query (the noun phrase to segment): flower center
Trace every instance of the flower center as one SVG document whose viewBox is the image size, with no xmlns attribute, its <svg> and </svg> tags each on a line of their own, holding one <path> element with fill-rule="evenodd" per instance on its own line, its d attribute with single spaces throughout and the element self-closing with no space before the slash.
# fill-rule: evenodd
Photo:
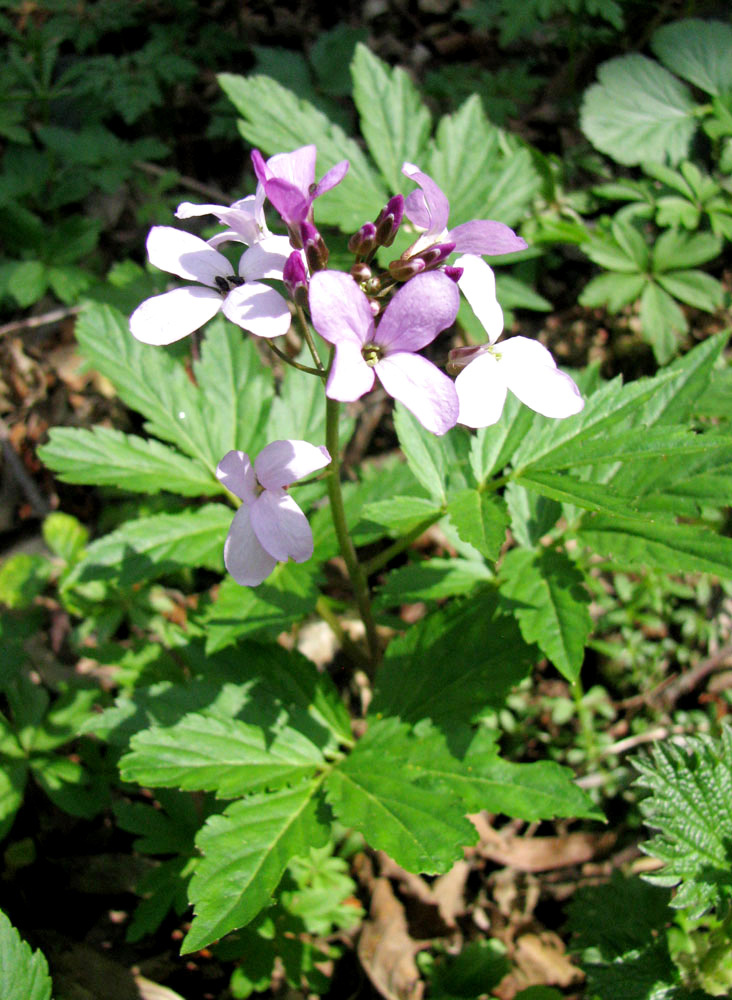
<svg viewBox="0 0 732 1000">
<path fill-rule="evenodd" d="M 368 366 L 374 367 L 383 356 L 383 349 L 380 345 L 372 343 L 368 343 L 363 346 L 361 353 L 363 358 Z"/>
<path fill-rule="evenodd" d="M 227 276 L 216 275 L 214 279 L 218 290 L 219 290 L 222 295 L 226 295 L 234 288 L 239 287 L 245 283 L 244 279 L 235 275 Z"/>
</svg>

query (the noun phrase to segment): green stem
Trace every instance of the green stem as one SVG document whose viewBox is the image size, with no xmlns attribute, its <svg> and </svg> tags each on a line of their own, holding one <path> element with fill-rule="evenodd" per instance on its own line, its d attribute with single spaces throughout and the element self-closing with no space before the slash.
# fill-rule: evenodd
<svg viewBox="0 0 732 1000">
<path fill-rule="evenodd" d="M 359 663 L 362 668 L 368 672 L 371 664 L 369 659 L 351 639 L 341 625 L 338 617 L 331 608 L 326 598 L 321 595 L 316 602 L 315 608 L 317 612 L 330 628 L 342 646 L 355 662 Z"/>
<path fill-rule="evenodd" d="M 328 487 L 331 515 L 342 555 L 344 559 L 361 617 L 365 627 L 372 671 L 379 661 L 380 653 L 372 611 L 366 577 L 358 559 L 348 528 L 340 482 L 341 461 L 339 447 L 339 430 L 340 402 L 327 398 L 326 403 L 326 446 L 332 459 L 328 481 Z"/>
<path fill-rule="evenodd" d="M 369 576 L 383 567 L 395 556 L 405 550 L 444 515 L 444 511 L 440 511 L 421 522 L 417 526 L 379 553 L 363 564 L 362 568 L 365 574 Z"/>
<path fill-rule="evenodd" d="M 276 346 L 269 340 L 268 345 L 271 350 L 275 354 L 290 366 L 309 374 L 316 375 L 322 378 L 326 377 L 323 368 L 314 368 L 303 364 L 294 360 Z"/>
<path fill-rule="evenodd" d="M 301 332 L 307 344 L 316 367 L 320 373 L 325 373 L 325 370 L 317 351 L 311 330 L 304 313 L 302 306 L 296 303 L 296 313 Z"/>
</svg>

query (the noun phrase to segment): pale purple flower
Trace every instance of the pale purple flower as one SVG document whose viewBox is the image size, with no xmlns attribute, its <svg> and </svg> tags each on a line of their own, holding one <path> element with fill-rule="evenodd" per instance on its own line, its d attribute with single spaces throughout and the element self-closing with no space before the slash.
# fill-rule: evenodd
<svg viewBox="0 0 732 1000">
<path fill-rule="evenodd" d="M 459 293 L 454 281 L 437 271 L 415 276 L 396 293 L 376 326 L 369 300 L 349 274 L 335 271 L 321 271 L 312 276 L 310 287 L 310 308 L 313 325 L 322 337 L 336 347 L 335 355 L 326 386 L 327 396 L 342 401 L 353 401 L 371 389 L 376 375 L 387 392 L 406 406 L 428 430 L 441 436 L 456 423 L 458 411 L 457 395 L 452 381 L 430 362 L 415 352 L 432 342 L 438 334 L 454 322 L 459 304 Z"/>
<path fill-rule="evenodd" d="M 523 403 L 544 416 L 562 418 L 578 413 L 585 405 L 579 390 L 569 375 L 559 370 L 550 352 L 537 341 L 518 336 L 493 346 L 503 330 L 503 315 L 495 293 L 495 279 L 491 268 L 479 257 L 465 255 L 455 263 L 464 269 L 458 284 L 488 334 L 489 343 L 475 348 L 461 348 L 451 352 L 448 370 L 462 368 L 455 381 L 459 404 L 458 422 L 471 427 L 491 426 L 500 419 L 508 389 Z"/>
<path fill-rule="evenodd" d="M 307 519 L 286 488 L 296 481 L 327 466 L 332 459 L 325 447 L 298 440 L 279 440 L 270 443 L 259 453 L 252 465 L 246 453 L 234 450 L 228 452 L 217 466 L 216 475 L 223 485 L 243 501 L 232 522 L 224 547 L 224 561 L 227 569 L 238 584 L 257 587 L 272 571 L 278 562 L 286 562 L 289 557 L 300 563 L 308 560 L 313 554 L 313 535 Z"/>
<path fill-rule="evenodd" d="M 433 179 L 423 172 L 414 164 L 406 162 L 402 165 L 402 172 L 420 186 L 408 195 L 405 201 L 405 214 L 417 228 L 423 230 L 415 244 L 404 256 L 412 256 L 435 244 L 453 243 L 455 252 L 483 255 L 499 255 L 518 251 L 526 248 L 526 242 L 515 234 L 510 227 L 501 222 L 488 220 L 472 220 L 448 230 L 449 204 L 448 199 Z"/>
<path fill-rule="evenodd" d="M 150 262 L 160 269 L 200 284 L 175 289 L 145 300 L 133 313 L 130 319 L 130 328 L 135 338 L 146 344 L 166 345 L 181 339 L 206 323 L 220 310 L 233 322 L 256 336 L 270 338 L 284 335 L 289 328 L 291 317 L 287 301 L 275 290 L 260 281 L 264 278 L 281 278 L 288 254 L 269 252 L 262 243 L 250 247 L 241 257 L 237 276 L 226 258 L 202 239 L 180 230 L 161 226 L 152 228 L 147 239 L 147 249 Z"/>
<path fill-rule="evenodd" d="M 341 182 L 349 167 L 349 160 L 341 161 L 329 170 L 316 185 L 315 179 L 316 145 L 308 145 L 287 153 L 279 153 L 265 161 L 258 149 L 252 152 L 252 161 L 257 179 L 263 186 L 267 196 L 293 234 L 298 236 L 300 224 L 305 221 L 312 222 L 312 204 L 315 199 Z"/>
</svg>

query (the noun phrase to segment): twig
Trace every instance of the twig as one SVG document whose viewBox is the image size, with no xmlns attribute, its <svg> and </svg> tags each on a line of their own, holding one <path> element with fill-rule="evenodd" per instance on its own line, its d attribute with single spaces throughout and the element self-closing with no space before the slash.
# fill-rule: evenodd
<svg viewBox="0 0 732 1000">
<path fill-rule="evenodd" d="M 37 517 L 44 518 L 50 511 L 50 506 L 38 490 L 35 484 L 28 474 L 10 442 L 9 430 L 4 420 L 0 417 L 0 442 L 4 458 Z"/>
<path fill-rule="evenodd" d="M 187 188 L 215 201 L 220 204 L 229 204 L 230 196 L 226 194 L 216 187 L 207 185 L 193 178 L 180 174 L 173 168 L 166 168 L 156 164 L 143 161 L 135 161 L 134 166 L 144 172 L 157 177 L 170 173 L 176 173 L 177 181 L 180 186 Z"/>
<path fill-rule="evenodd" d="M 71 307 L 57 309 L 46 313 L 28 317 L 0 326 L 0 337 L 13 333 L 52 324 L 79 313 L 82 306 L 73 306 Z"/>
<path fill-rule="evenodd" d="M 704 660 L 699 663 L 692 669 L 682 674 L 675 679 L 674 683 L 669 686 L 664 693 L 664 700 L 667 705 L 673 705 L 679 698 L 693 690 L 708 674 L 728 665 L 728 661 L 732 658 L 732 641 L 723 646 Z"/>
</svg>

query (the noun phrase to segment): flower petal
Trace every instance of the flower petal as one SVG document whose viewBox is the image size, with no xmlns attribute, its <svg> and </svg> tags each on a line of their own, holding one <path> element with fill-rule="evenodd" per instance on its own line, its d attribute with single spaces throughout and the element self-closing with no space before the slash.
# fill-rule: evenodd
<svg viewBox="0 0 732 1000">
<path fill-rule="evenodd" d="M 143 301 L 135 310 L 130 318 L 130 329 L 134 337 L 143 343 L 159 346 L 171 344 L 185 337 L 205 324 L 218 312 L 222 305 L 221 295 L 212 289 L 199 286 L 188 286 L 170 291 Z"/>
<path fill-rule="evenodd" d="M 342 181 L 348 171 L 350 164 L 348 160 L 343 160 L 338 163 L 328 171 L 326 173 L 317 184 L 312 195 L 313 200 L 334 187 Z"/>
<path fill-rule="evenodd" d="M 417 351 L 434 340 L 438 334 L 453 323 L 458 311 L 460 298 L 457 286 L 450 278 L 438 271 L 434 271 L 416 275 L 400 288 L 387 307 L 373 338 L 374 342 L 384 347 L 387 351 Z"/>
<path fill-rule="evenodd" d="M 257 479 L 261 485 L 270 490 L 276 490 L 288 486 L 292 483 L 325 467 L 330 463 L 331 457 L 325 446 L 315 446 L 306 441 L 296 440 L 280 440 L 269 443 L 256 457 L 254 465 Z"/>
<path fill-rule="evenodd" d="M 292 251 L 288 238 L 281 236 L 270 236 L 250 247 L 242 255 L 239 265 L 239 275 L 247 281 L 256 281 L 264 278 L 281 280 L 283 276 L 283 269 Z"/>
<path fill-rule="evenodd" d="M 237 583 L 246 586 L 257 586 L 272 572 L 278 562 L 270 553 L 266 551 L 257 537 L 252 526 L 249 507 L 243 505 L 235 514 L 224 545 L 224 560 L 226 568 Z"/>
<path fill-rule="evenodd" d="M 313 555 L 313 538 L 311 528 L 303 512 L 291 496 L 283 490 L 265 490 L 257 499 L 250 509 L 253 530 L 265 550 L 278 561 L 286 561 L 290 556 L 297 562 L 304 562 Z"/>
<path fill-rule="evenodd" d="M 508 388 L 524 403 L 537 412 L 548 417 L 563 418 L 580 412 L 584 406 L 584 401 L 578 388 L 570 376 L 559 370 L 550 352 L 537 341 L 522 337 L 514 337 L 499 345 L 501 371 Z"/>
<path fill-rule="evenodd" d="M 458 422 L 470 427 L 482 427 L 494 425 L 500 418 L 506 399 L 507 389 L 500 364 L 495 356 L 489 353 L 483 353 L 476 358 L 456 377 L 455 386 L 459 401 L 459 411 Z"/>
<path fill-rule="evenodd" d="M 396 353 L 381 359 L 375 367 L 375 371 L 387 392 L 406 406 L 426 429 L 440 436 L 456 424 L 458 413 L 458 399 L 453 382 L 434 365 L 422 356 L 410 353 Z"/>
<path fill-rule="evenodd" d="M 151 229 L 146 244 L 150 263 L 162 270 L 186 279 L 200 282 L 211 287 L 216 287 L 215 276 L 225 277 L 233 274 L 233 268 L 227 259 L 203 240 L 187 232 L 170 227 L 157 226 Z"/>
<path fill-rule="evenodd" d="M 303 195 L 299 188 L 284 180 L 276 178 L 264 182 L 267 196 L 286 224 L 294 228 L 306 219 L 312 203 L 311 197 Z"/>
<path fill-rule="evenodd" d="M 219 481 L 232 493 L 248 504 L 253 503 L 257 496 L 257 480 L 254 469 L 247 454 L 241 451 L 231 450 L 222 458 L 217 467 L 216 474 Z"/>
<path fill-rule="evenodd" d="M 339 271 L 319 271 L 314 274 L 311 280 L 309 294 L 309 302 L 313 325 L 323 339 L 333 344 L 349 342 L 360 347 L 372 338 L 374 331 L 373 315 L 367 298 L 350 275 Z"/>
<path fill-rule="evenodd" d="M 235 202 L 230 206 L 211 204 L 198 205 L 188 202 L 181 203 L 175 213 L 177 218 L 182 219 L 210 214 L 214 215 L 224 225 L 230 227 L 230 231 L 226 234 L 226 239 L 233 239 L 251 245 L 259 242 L 268 232 L 264 219 L 263 209 L 264 189 L 260 194 L 250 195 Z M 224 234 L 218 234 L 208 241 L 210 246 L 215 246 L 222 242 Z"/>
<path fill-rule="evenodd" d="M 455 266 L 463 268 L 463 273 L 458 280 L 458 285 L 487 334 L 490 343 L 494 343 L 503 331 L 503 313 L 496 297 L 496 286 L 494 272 L 480 257 L 472 255 L 464 255 L 455 260 Z"/>
<path fill-rule="evenodd" d="M 345 402 L 350 402 L 359 398 L 372 388 L 374 381 L 374 369 L 368 365 L 363 358 L 360 345 L 347 341 L 342 341 L 336 345 L 335 354 L 326 386 L 326 394 L 329 398 Z"/>
<path fill-rule="evenodd" d="M 415 165 L 405 161 L 402 166 L 402 173 L 417 183 L 421 190 L 411 192 L 405 200 L 405 213 L 417 228 L 427 230 L 429 235 L 437 237 L 442 235 L 446 229 L 449 215 L 449 203 L 446 196 L 435 182 Z"/>
<path fill-rule="evenodd" d="M 526 249 L 527 245 L 526 241 L 516 235 L 510 227 L 501 222 L 489 220 L 472 220 L 450 230 L 448 236 L 450 241 L 454 242 L 456 251 L 461 253 L 495 255 L 510 253 Z"/>
<path fill-rule="evenodd" d="M 266 161 L 267 179 L 277 178 L 286 181 L 299 190 L 302 196 L 307 196 L 315 180 L 315 171 L 317 150 L 313 143 L 299 148 L 291 152 L 275 154 Z"/>
<path fill-rule="evenodd" d="M 291 324 L 291 314 L 286 300 L 275 290 L 264 284 L 251 282 L 233 289 L 227 296 L 223 303 L 223 313 L 234 323 L 258 337 L 273 338 L 286 334 Z"/>
</svg>

